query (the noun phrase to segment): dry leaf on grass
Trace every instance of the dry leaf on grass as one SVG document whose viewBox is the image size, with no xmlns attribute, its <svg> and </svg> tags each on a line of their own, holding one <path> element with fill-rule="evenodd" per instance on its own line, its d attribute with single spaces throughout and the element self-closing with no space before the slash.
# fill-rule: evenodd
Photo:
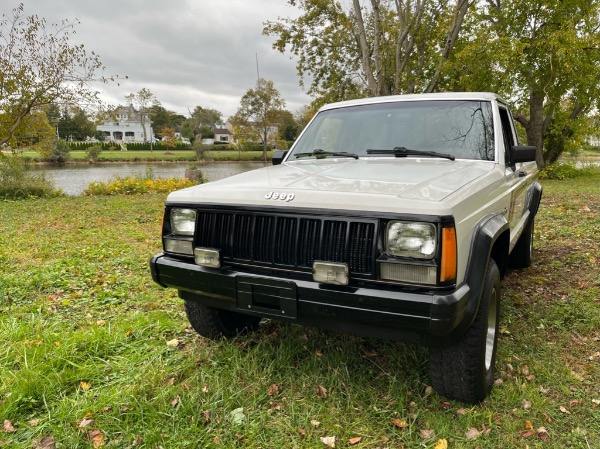
<svg viewBox="0 0 600 449">
<path fill-rule="evenodd" d="M 482 433 L 478 430 L 474 428 L 470 428 L 466 433 L 465 435 L 468 440 L 469 438 L 469 440 L 478 438 L 481 434 Z"/>
<path fill-rule="evenodd" d="M 354 445 L 358 443 L 362 440 L 362 437 L 353 437 L 348 440 L 348 444 L 350 445 Z"/>
<path fill-rule="evenodd" d="M 318 385 L 317 390 L 317 394 L 320 398 L 324 399 L 327 398 L 328 394 L 328 390 L 324 387 L 322 385 Z"/>
<path fill-rule="evenodd" d="M 280 386 L 277 384 L 271 384 L 268 388 L 267 394 L 270 396 L 273 396 L 279 393 L 280 389 Z"/>
<path fill-rule="evenodd" d="M 39 440 L 34 440 L 32 443 L 32 449 L 56 449 L 56 445 L 53 436 L 46 436 Z"/>
<path fill-rule="evenodd" d="M 103 432 L 100 430 L 93 430 L 87 433 L 87 439 L 92 442 L 92 445 L 94 449 L 96 449 L 100 447 L 105 445 L 106 443 Z"/>
<path fill-rule="evenodd" d="M 91 384 L 87 382 L 82 381 L 81 383 L 80 381 L 80 387 L 83 391 L 87 391 L 91 388 Z"/>
<path fill-rule="evenodd" d="M 439 439 L 436 443 L 434 449 L 448 449 L 448 443 L 446 439 Z"/>
<path fill-rule="evenodd" d="M 328 446 L 328 447 L 335 448 L 335 440 L 336 440 L 335 436 L 331 436 L 333 437 L 320 437 L 321 442 Z"/>
<path fill-rule="evenodd" d="M 400 419 L 394 418 L 393 420 L 392 418 L 392 423 L 397 427 L 403 429 L 409 427 L 409 424 L 405 421 Z"/>
<path fill-rule="evenodd" d="M 177 339 L 173 339 L 166 342 L 166 345 L 170 347 L 177 347 L 179 344 L 179 340 Z"/>
<path fill-rule="evenodd" d="M 78 421 L 77 422 L 78 427 L 83 428 L 89 426 L 93 421 L 93 420 L 89 418 L 85 418 Z"/>
<path fill-rule="evenodd" d="M 7 419 L 6 418 L 3 422 L 3 428 L 4 432 L 10 433 L 11 432 L 15 432 L 16 430 L 11 421 Z"/>
<path fill-rule="evenodd" d="M 433 429 L 422 429 L 419 431 L 421 438 L 426 439 L 432 438 L 434 436 L 435 432 Z"/>
</svg>

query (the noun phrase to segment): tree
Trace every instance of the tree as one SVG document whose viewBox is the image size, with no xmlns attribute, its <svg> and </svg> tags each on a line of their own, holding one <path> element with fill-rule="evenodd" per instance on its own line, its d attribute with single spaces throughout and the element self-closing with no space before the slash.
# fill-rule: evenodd
<svg viewBox="0 0 600 449">
<path fill-rule="evenodd" d="M 96 130 L 94 124 L 83 109 L 77 106 L 72 107 L 65 107 L 63 110 L 57 125 L 59 136 L 64 139 L 82 141 L 89 137 L 93 136 Z"/>
<path fill-rule="evenodd" d="M 278 22 L 266 22 L 262 34 L 278 36 L 273 47 L 283 53 L 287 48 L 298 57 L 297 70 L 302 79 L 306 73 L 313 78 L 308 93 L 321 99 L 320 103 L 363 96 L 389 95 L 395 93 L 431 92 L 435 89 L 444 71 L 445 65 L 452 52 L 467 13 L 474 0 L 419 0 L 411 1 L 371 0 L 367 6 L 361 5 L 359 0 L 353 0 L 351 7 L 345 9 L 338 0 L 289 0 L 290 4 L 299 6 L 304 13 L 296 18 L 280 18 Z"/>
<path fill-rule="evenodd" d="M 594 102 L 600 93 L 600 2 L 596 0 L 543 0 L 533 3 L 526 0 L 487 0 L 467 24 L 463 42 L 458 43 L 453 62 L 455 76 L 449 76 L 448 88 L 462 90 L 494 90 L 514 101 L 517 112 L 514 119 L 525 128 L 528 144 L 537 147 L 536 162 L 540 168 L 549 163 L 554 162 L 577 136 L 577 130 L 584 130 L 585 114 L 597 106 Z"/>
<path fill-rule="evenodd" d="M 269 138 L 269 133 L 272 128 L 280 123 L 281 112 L 285 106 L 285 101 L 280 97 L 280 93 L 274 86 L 272 81 L 260 78 L 257 82 L 256 87 L 248 90 L 241 99 L 240 107 L 232 120 L 234 125 L 241 128 L 241 134 L 251 133 L 257 140 L 263 144 L 263 157 L 266 162 L 267 145 Z"/>
<path fill-rule="evenodd" d="M 190 116 L 184 123 L 182 127 L 182 134 L 186 137 L 196 139 L 209 137 L 206 132 L 206 127 L 213 129 L 222 122 L 222 113 L 216 110 L 209 108 L 204 108 L 200 106 L 196 106 L 193 112 L 190 112 Z M 214 137 L 214 132 L 211 133 Z"/>
<path fill-rule="evenodd" d="M 160 105 L 160 103 L 152 92 L 146 88 L 142 88 L 139 92 L 126 95 L 125 98 L 128 102 L 130 106 L 134 108 L 140 116 L 140 120 L 143 130 L 144 143 L 148 141 L 148 134 L 146 124 L 151 121 L 151 107 Z"/>
<path fill-rule="evenodd" d="M 74 104 L 78 102 L 87 103 L 98 103 L 97 92 L 89 87 L 93 81 L 107 82 L 108 80 L 95 74 L 103 68 L 98 55 L 93 52 L 89 55 L 83 45 L 74 45 L 70 43 L 78 23 L 64 20 L 59 24 L 48 26 L 45 20 L 34 15 L 25 17 L 23 3 L 12 10 L 11 16 L 3 14 L 0 24 L 0 110 L 0 145 L 7 143 L 30 114 L 41 110 L 44 106 L 54 103 Z"/>
<path fill-rule="evenodd" d="M 165 146 L 172 147 L 176 146 L 176 140 L 175 131 L 173 128 L 165 127 L 161 129 L 161 130 L 158 134 L 160 138 L 161 136 L 162 141 L 161 143 Z"/>
<path fill-rule="evenodd" d="M 152 124 L 154 129 L 158 130 L 162 130 L 164 128 L 173 128 L 175 129 L 181 127 L 186 120 L 185 116 L 178 114 L 174 111 L 171 111 L 158 104 L 150 106 L 150 115 L 152 119 Z"/>
</svg>

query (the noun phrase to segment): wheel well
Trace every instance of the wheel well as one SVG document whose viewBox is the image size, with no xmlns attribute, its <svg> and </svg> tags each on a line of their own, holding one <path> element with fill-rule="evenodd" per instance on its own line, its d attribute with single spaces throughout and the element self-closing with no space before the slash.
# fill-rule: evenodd
<svg viewBox="0 0 600 449">
<path fill-rule="evenodd" d="M 503 278 L 507 270 L 508 264 L 509 249 L 510 239 L 510 233 L 507 229 L 495 241 L 491 251 L 490 257 L 494 259 L 498 267 L 500 272 L 501 278 Z"/>
</svg>

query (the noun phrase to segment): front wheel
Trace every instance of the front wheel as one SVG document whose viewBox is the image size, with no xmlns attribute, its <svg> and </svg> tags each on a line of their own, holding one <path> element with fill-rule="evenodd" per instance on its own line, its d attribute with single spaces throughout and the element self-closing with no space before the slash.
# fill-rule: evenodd
<svg viewBox="0 0 600 449">
<path fill-rule="evenodd" d="M 524 230 L 509 257 L 509 266 L 512 268 L 527 268 L 532 265 L 533 257 L 534 229 L 534 221 L 532 221 L 530 225 Z"/>
<path fill-rule="evenodd" d="M 216 340 L 222 338 L 230 338 L 242 333 L 256 330 L 260 322 L 261 318 L 243 314 L 236 312 L 224 310 L 204 305 L 194 300 L 184 300 L 186 314 L 190 323 L 196 332 L 205 337 Z"/>
<path fill-rule="evenodd" d="M 430 374 L 433 388 L 441 395 L 467 403 L 478 403 L 485 399 L 491 390 L 493 384 L 499 322 L 500 290 L 500 272 L 494 260 L 490 259 L 488 263 L 480 304 L 474 321 L 463 337 L 456 343 L 449 345 L 431 347 L 429 354 Z"/>
</svg>

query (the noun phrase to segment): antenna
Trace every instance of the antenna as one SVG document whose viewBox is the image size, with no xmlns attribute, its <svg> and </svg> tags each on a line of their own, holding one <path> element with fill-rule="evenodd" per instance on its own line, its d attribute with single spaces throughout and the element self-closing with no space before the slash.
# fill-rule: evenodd
<svg viewBox="0 0 600 449">
<path fill-rule="evenodd" d="M 257 83 L 260 79 L 259 70 L 258 53 L 255 53 L 256 59 L 256 63 L 257 79 Z"/>
</svg>

